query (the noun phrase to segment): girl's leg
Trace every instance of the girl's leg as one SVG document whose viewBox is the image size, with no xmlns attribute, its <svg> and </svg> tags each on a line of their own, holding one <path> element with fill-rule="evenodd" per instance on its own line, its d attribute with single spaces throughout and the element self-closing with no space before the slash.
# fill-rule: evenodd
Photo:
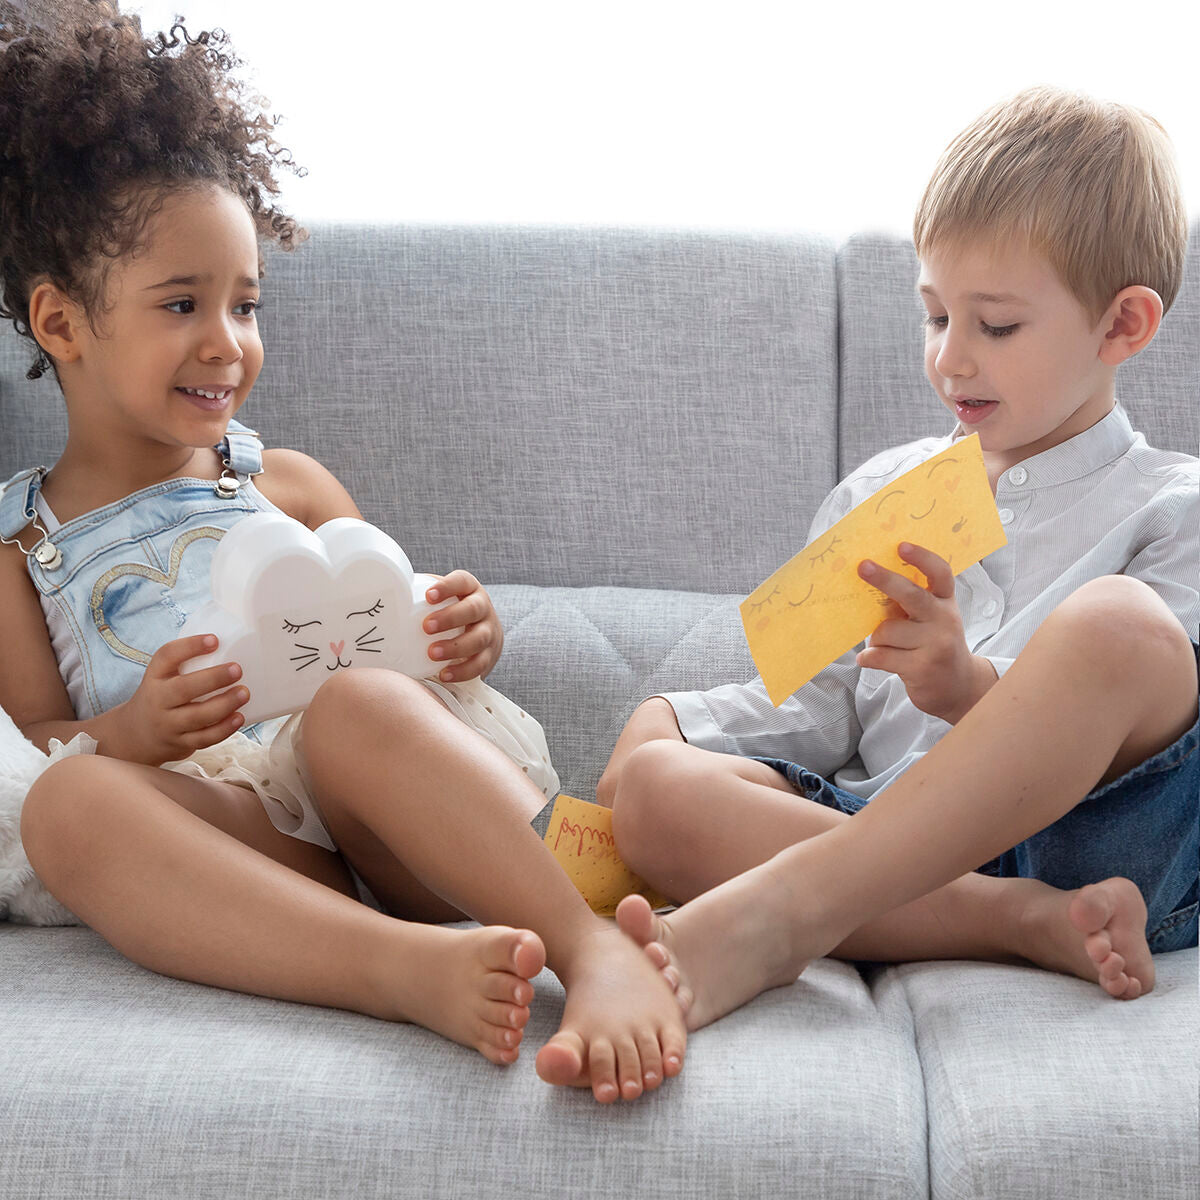
<svg viewBox="0 0 1200 1200">
<path fill-rule="evenodd" d="M 159 973 L 249 993 L 353 1010 L 385 1019 L 417 1022 L 477 1050 L 495 1063 L 514 1061 L 532 994 L 529 979 L 542 968 L 545 953 L 538 938 L 527 930 L 481 929 L 468 933 L 395 921 L 351 899 L 352 883 L 339 856 L 276 832 L 255 795 L 246 789 L 102 757 L 80 756 L 55 764 L 41 776 L 27 796 L 22 817 L 22 839 L 31 862 L 50 892 L 126 956 Z"/>
<path fill-rule="evenodd" d="M 759 762 L 702 750 L 680 742 L 663 740 L 646 743 L 631 754 L 622 771 L 614 804 L 614 829 L 623 860 L 658 891 L 683 903 L 766 861 L 792 845 L 825 832 L 850 819 L 846 814 L 798 795 L 779 772 Z M 831 957 L 892 962 L 958 958 L 1007 962 L 1025 961 L 1099 983 L 1114 995 L 1128 991 L 1132 974 L 1147 990 L 1153 980 L 1153 967 L 1144 932 L 1145 906 L 1137 887 L 1127 880 L 1106 880 L 1102 890 L 1130 932 L 1098 964 L 1087 951 L 1085 930 L 1072 920 L 1071 905 L 1078 892 L 1065 892 L 1031 879 L 1002 879 L 969 873 L 926 895 L 868 921 L 831 950 Z M 651 924 L 643 917 L 631 929 L 642 942 L 651 937 Z"/>
<path fill-rule="evenodd" d="M 1180 624 L 1150 588 L 1125 577 L 1107 577 L 1085 585 L 1050 615 L 1003 678 L 930 752 L 859 814 L 782 852 L 697 899 L 662 922 L 649 918 L 644 903 L 629 897 L 621 921 L 679 979 L 684 998 L 695 997 L 687 1021 L 695 1029 L 766 989 L 792 980 L 809 960 L 833 949 L 866 923 L 938 888 L 1058 820 L 1101 781 L 1117 777 L 1179 738 L 1195 720 L 1197 701 L 1195 658 Z M 1104 903 L 1089 895 L 1080 905 L 1103 917 Z"/>
<path fill-rule="evenodd" d="M 547 961 L 567 989 L 563 1025 L 537 1057 L 537 1070 L 548 1082 L 590 1086 L 599 1101 L 635 1097 L 681 1068 L 687 1030 L 670 990 L 649 959 L 612 924 L 593 913 L 529 824 L 545 799 L 505 754 L 459 721 L 422 685 L 395 672 L 362 670 L 337 675 L 321 689 L 304 717 L 303 753 L 333 839 L 385 903 L 404 903 L 411 894 L 408 875 L 449 905 L 483 922 L 503 921 L 536 931 L 545 943 Z M 401 893 L 392 884 L 401 876 L 406 880 Z"/>
</svg>

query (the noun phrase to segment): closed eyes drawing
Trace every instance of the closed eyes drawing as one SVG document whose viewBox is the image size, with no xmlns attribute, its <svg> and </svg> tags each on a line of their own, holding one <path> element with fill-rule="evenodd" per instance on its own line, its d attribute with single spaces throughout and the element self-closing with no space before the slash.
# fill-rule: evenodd
<svg viewBox="0 0 1200 1200">
<path fill-rule="evenodd" d="M 335 631 L 343 634 L 340 640 L 327 642 L 331 661 L 324 661 L 325 670 L 332 671 L 353 666 L 357 654 L 381 654 L 386 638 L 380 631 L 380 624 L 376 621 L 367 628 L 353 635 L 353 649 L 346 651 L 348 628 L 340 627 Z M 292 647 L 299 652 L 288 660 L 295 665 L 292 670 L 298 672 L 326 658 L 323 648 L 295 640 Z M 321 633 L 308 634 L 310 640 L 324 643 L 326 621 L 319 619 L 297 622 L 290 621 L 285 616 L 282 621 L 283 632 L 297 634 L 310 627 L 321 627 Z M 369 607 L 347 613 L 344 620 L 350 622 L 357 618 L 374 618 L 379 616 L 386 607 L 381 596 Z M 341 659 L 345 652 L 349 661 Z"/>
</svg>

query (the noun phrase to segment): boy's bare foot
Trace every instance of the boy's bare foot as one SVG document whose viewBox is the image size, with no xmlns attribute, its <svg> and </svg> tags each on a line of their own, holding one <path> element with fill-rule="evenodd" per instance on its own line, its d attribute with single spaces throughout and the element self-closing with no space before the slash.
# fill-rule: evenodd
<svg viewBox="0 0 1200 1200">
<path fill-rule="evenodd" d="M 1155 979 L 1154 965 L 1145 936 L 1146 907 L 1138 887 L 1129 879 L 1114 877 L 1072 892 L 1061 891 L 1035 881 L 1008 881 L 1022 890 L 1016 897 L 1019 904 L 1017 953 L 1040 966 L 1096 983 L 1108 994 L 1118 999 L 1132 999 L 1152 989 Z"/>
<path fill-rule="evenodd" d="M 463 931 L 406 922 L 398 975 L 375 984 L 388 995 L 376 1015 L 416 1023 L 477 1051 L 491 1062 L 506 1065 L 517 1060 L 534 990 L 530 981 L 545 966 L 545 950 L 540 938 L 530 931 L 490 925 Z"/>
<path fill-rule="evenodd" d="M 557 969 L 568 996 L 560 1029 L 538 1052 L 535 1062 L 539 1077 L 553 1085 L 590 1087 L 596 1100 L 602 1103 L 635 1099 L 681 1071 L 687 1038 L 681 1013 L 661 975 L 645 954 L 617 929 L 605 922 L 579 942 L 570 963 Z"/>
<path fill-rule="evenodd" d="M 656 916 L 643 896 L 631 895 L 622 900 L 616 912 L 619 928 L 645 952 L 673 989 L 689 1030 L 702 1028 L 766 990 L 794 982 L 808 962 L 828 948 L 809 954 L 798 948 L 812 931 L 799 930 L 769 903 L 772 875 L 761 866 L 697 897 L 665 918 Z"/>
</svg>

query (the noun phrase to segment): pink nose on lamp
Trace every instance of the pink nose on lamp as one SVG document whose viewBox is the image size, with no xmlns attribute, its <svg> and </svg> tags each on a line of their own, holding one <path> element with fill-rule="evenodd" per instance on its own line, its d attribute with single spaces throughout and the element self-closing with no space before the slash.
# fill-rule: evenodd
<svg viewBox="0 0 1200 1200">
<path fill-rule="evenodd" d="M 334 655 L 340 657 L 345 645 L 345 641 L 344 640 L 337 643 L 330 643 L 330 648 Z"/>
</svg>

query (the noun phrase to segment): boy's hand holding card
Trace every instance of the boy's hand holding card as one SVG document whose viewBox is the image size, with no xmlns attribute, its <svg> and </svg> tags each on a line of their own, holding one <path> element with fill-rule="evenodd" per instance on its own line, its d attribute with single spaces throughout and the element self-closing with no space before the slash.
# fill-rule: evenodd
<svg viewBox="0 0 1200 1200">
<path fill-rule="evenodd" d="M 864 501 L 767 579 L 740 606 L 749 648 L 772 702 L 777 706 L 831 662 L 866 638 L 896 610 L 888 597 L 859 577 L 858 566 L 866 558 L 925 587 L 922 573 L 899 558 L 898 544 L 908 541 L 945 559 L 954 576 L 1006 543 L 983 460 L 978 435 L 969 436 L 905 474 Z"/>
</svg>

